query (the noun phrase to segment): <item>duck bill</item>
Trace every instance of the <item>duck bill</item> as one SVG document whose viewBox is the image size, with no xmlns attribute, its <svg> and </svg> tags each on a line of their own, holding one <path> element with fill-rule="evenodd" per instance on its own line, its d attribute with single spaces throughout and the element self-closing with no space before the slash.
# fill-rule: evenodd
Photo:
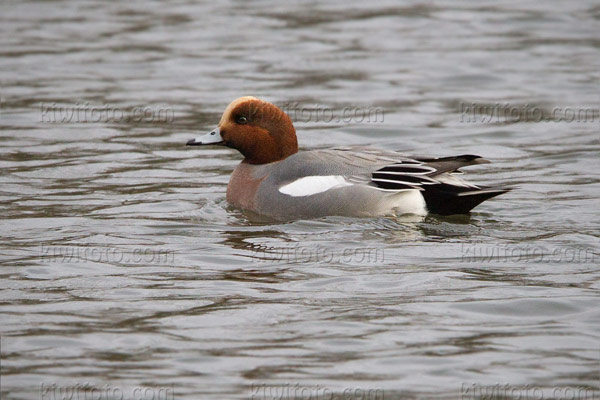
<svg viewBox="0 0 600 400">
<path fill-rule="evenodd" d="M 217 127 L 211 132 L 190 140 L 185 144 L 189 146 L 210 145 L 217 145 L 225 143 L 220 133 L 220 129 Z"/>
</svg>

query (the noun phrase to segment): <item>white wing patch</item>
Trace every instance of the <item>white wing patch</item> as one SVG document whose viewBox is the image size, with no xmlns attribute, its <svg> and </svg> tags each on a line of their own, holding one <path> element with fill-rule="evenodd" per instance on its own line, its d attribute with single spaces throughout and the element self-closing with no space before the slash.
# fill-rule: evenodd
<svg viewBox="0 0 600 400">
<path fill-rule="evenodd" d="M 309 176 L 298 179 L 279 188 L 279 192 L 294 197 L 308 196 L 326 191 L 332 189 L 352 185 L 352 183 L 347 182 L 343 176 L 335 175 L 330 175 L 326 176 Z"/>
</svg>

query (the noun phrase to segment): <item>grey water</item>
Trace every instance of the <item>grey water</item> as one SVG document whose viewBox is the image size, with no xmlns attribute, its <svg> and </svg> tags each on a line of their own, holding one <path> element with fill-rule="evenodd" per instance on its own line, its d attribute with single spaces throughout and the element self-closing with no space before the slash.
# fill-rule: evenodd
<svg viewBox="0 0 600 400">
<path fill-rule="evenodd" d="M 0 5 L 0 345 L 0 398 L 10 399 L 107 398 L 144 399 L 456 398 L 487 398 L 490 390 L 548 398 L 600 398 L 600 224 L 599 219 L 600 167 L 600 7 L 596 1 L 430 1 L 312 1 L 303 3 L 271 1 L 14 1 Z M 328 218 L 280 223 L 257 218 L 228 206 L 224 196 L 230 173 L 242 157 L 231 149 L 185 147 L 185 141 L 215 127 L 227 103 L 242 95 L 254 95 L 286 108 L 295 122 L 301 150 L 361 144 L 433 157 L 477 153 L 493 162 L 465 170 L 473 183 L 514 185 L 516 190 L 478 206 L 468 217 Z"/>
</svg>

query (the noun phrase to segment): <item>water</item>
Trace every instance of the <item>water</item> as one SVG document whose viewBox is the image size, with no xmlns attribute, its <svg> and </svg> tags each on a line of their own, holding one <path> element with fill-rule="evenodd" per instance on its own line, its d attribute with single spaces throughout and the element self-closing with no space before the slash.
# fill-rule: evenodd
<svg viewBox="0 0 600 400">
<path fill-rule="evenodd" d="M 278 2 L 91 2 L 7 1 L 0 11 L 2 104 L 0 117 L 1 287 L 1 399 L 61 398 L 65 390 L 80 388 L 76 395 L 111 398 L 254 399 L 323 397 L 350 398 L 483 398 L 493 384 L 507 385 L 525 398 L 525 385 L 543 391 L 545 398 L 572 398 L 569 390 L 589 390 L 586 398 L 600 398 L 599 290 L 599 119 L 576 122 L 566 110 L 598 109 L 600 97 L 600 9 L 595 1 L 529 3 L 509 0 L 486 4 L 475 2 L 313 2 L 295 5 Z M 362 219 L 334 218 L 273 224 L 227 206 L 224 197 L 230 173 L 241 157 L 233 151 L 220 148 L 185 148 L 185 141 L 214 127 L 227 103 L 242 95 L 255 95 L 279 104 L 313 109 L 309 114 L 294 114 L 302 149 L 361 144 L 430 155 L 481 154 L 495 163 L 468 169 L 473 182 L 516 185 L 519 189 L 479 206 L 470 217 L 384 218 Z M 384 110 L 383 122 L 339 121 L 316 117 L 314 109 L 327 109 L 338 115 L 345 107 Z M 54 117 L 55 109 L 77 112 L 107 106 L 105 114 Z M 523 108 L 545 118 L 558 106 L 567 121 L 537 122 Z M 499 118 L 498 113 L 517 109 L 511 118 Z M 130 118 L 139 109 L 149 113 L 143 118 Z"/>
</svg>

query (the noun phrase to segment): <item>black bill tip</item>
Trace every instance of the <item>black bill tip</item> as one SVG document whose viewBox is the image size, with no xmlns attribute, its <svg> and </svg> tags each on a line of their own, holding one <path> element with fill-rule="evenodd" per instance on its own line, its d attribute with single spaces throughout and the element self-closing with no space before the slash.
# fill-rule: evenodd
<svg viewBox="0 0 600 400">
<path fill-rule="evenodd" d="M 188 146 L 194 146 L 201 145 L 202 143 L 195 140 L 197 139 L 190 139 L 192 140 L 188 140 L 186 144 Z"/>
</svg>

